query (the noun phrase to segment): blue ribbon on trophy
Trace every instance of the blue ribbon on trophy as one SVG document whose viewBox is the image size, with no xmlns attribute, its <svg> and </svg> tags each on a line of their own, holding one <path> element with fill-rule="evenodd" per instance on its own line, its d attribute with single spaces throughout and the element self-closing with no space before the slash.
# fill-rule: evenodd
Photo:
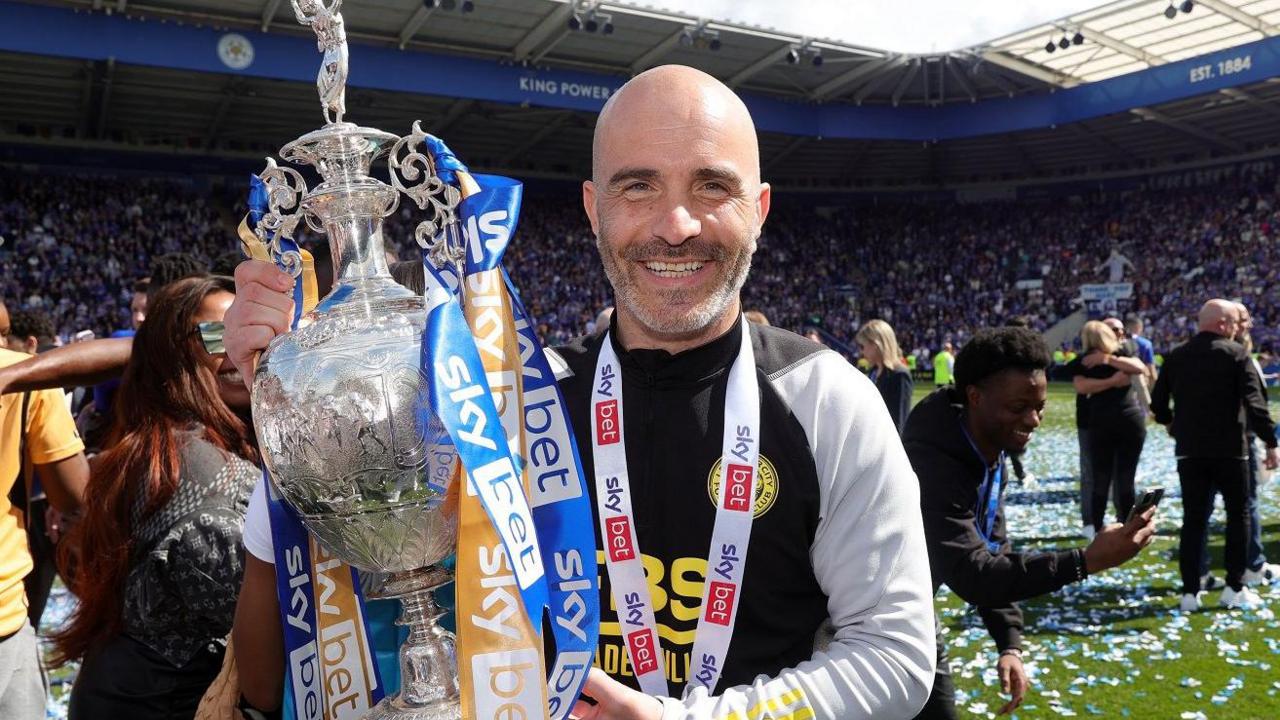
<svg viewBox="0 0 1280 720">
<path fill-rule="evenodd" d="M 562 395 L 533 328 L 534 323 L 500 261 L 517 228 L 523 185 L 508 177 L 467 174 L 479 188 L 459 203 L 457 221 L 461 234 L 462 269 L 460 281 L 441 273 L 430 260 L 425 262 L 430 296 L 434 285 L 437 298 L 427 303 L 457 334 L 446 341 L 473 349 L 484 340 L 473 336 L 475 329 L 466 325 L 460 302 L 468 302 L 467 291 L 495 281 L 500 286 L 479 297 L 492 297 L 494 291 L 506 294 L 520 360 L 511 367 L 520 382 L 483 373 L 478 351 L 468 372 L 486 384 L 486 396 L 518 401 L 516 433 L 508 430 L 518 470 L 527 475 L 530 507 L 542 566 L 548 574 L 545 599 L 524 598 L 524 607 L 535 632 L 541 631 L 543 611 L 548 612 L 556 653 L 546 683 L 547 715 L 558 720 L 567 716 L 583 686 L 598 642 L 599 604 L 592 512 L 579 455 Z M 427 135 L 424 142 L 440 178 L 451 184 L 463 184 L 458 174 L 468 170 L 440 139 Z M 424 370 L 444 353 L 443 324 L 424 343 Z M 501 391 L 512 386 L 520 390 L 510 396 Z M 428 331 L 433 330 L 432 314 L 428 321 Z"/>
</svg>

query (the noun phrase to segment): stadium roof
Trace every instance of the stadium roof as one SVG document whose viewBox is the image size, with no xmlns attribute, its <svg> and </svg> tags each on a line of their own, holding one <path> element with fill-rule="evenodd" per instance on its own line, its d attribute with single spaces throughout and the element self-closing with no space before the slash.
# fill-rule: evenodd
<svg viewBox="0 0 1280 720">
<path fill-rule="evenodd" d="M 1280 0 L 1174 0 L 1176 5 L 1154 0 L 1119 0 L 984 44 L 979 53 L 999 53 L 1025 62 L 1053 74 L 1059 84 L 1097 81 L 1280 34 Z M 1059 47 L 1063 38 L 1073 39 L 1078 32 L 1081 43 Z"/>
<path fill-rule="evenodd" d="M 1280 0 L 1171 0 L 1190 12 L 1179 11 L 1169 0 L 1119 0 L 964 50 L 935 54 L 904 54 L 634 4 L 596 0 L 476 0 L 471 14 L 443 8 L 462 0 L 347 0 L 342 7 L 348 31 L 354 41 L 628 76 L 659 63 L 695 65 L 737 87 L 777 96 L 862 104 L 931 105 L 1029 93 L 1098 80 L 1280 34 Z M 44 3 L 294 34 L 310 33 L 294 21 L 288 0 L 48 0 Z M 609 21 L 612 34 L 570 30 L 570 19 Z M 1083 42 L 1059 49 L 1056 44 L 1079 33 Z M 1164 15 L 1173 6 L 1174 18 Z"/>
<path fill-rule="evenodd" d="M 353 42 L 627 76 L 656 64 L 681 63 L 701 68 L 735 87 L 766 95 L 817 102 L 877 105 L 938 105 L 1045 92 L 1278 33 L 1280 0 L 1196 0 L 1192 12 L 1164 18 L 1168 0 L 1122 0 L 965 51 L 931 55 L 903 55 L 632 5 L 559 0 L 476 0 L 474 13 L 426 7 L 422 0 L 345 0 L 342 10 Z M 855 187 L 916 186 L 1063 177 L 1152 168 L 1174 162 L 1244 155 L 1280 146 L 1280 81 L 1269 81 L 1057 127 L 939 142 L 827 139 L 762 133 L 761 150 L 766 173 L 781 187 Z M 13 53 L 0 53 L 0 141 L 100 144 L 260 158 L 317 122 L 313 84 Z M 389 130 L 402 130 L 419 117 L 480 169 L 580 178 L 588 168 L 594 113 L 352 88 L 347 95 L 352 119 Z M 304 36 L 311 32 L 295 23 L 288 0 L 44 0 L 38 4 L 231 29 L 249 29 Z M 611 20 L 614 33 L 570 31 L 569 18 L 591 10 Z M 1044 43 L 1079 31 L 1085 43 L 1046 54 Z M 786 61 L 794 49 L 800 62 Z M 825 62 L 813 66 L 816 51 Z"/>
</svg>

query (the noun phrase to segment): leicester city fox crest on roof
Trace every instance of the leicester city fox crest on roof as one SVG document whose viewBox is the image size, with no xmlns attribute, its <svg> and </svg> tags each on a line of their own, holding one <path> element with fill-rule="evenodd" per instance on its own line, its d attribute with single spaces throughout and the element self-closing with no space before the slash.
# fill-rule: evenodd
<svg viewBox="0 0 1280 720">
<path fill-rule="evenodd" d="M 220 60 L 228 67 L 234 70 L 242 70 L 248 68 L 253 62 L 255 53 L 252 43 L 244 36 L 237 33 L 228 33 L 221 37 L 217 45 L 217 53 Z"/>
</svg>

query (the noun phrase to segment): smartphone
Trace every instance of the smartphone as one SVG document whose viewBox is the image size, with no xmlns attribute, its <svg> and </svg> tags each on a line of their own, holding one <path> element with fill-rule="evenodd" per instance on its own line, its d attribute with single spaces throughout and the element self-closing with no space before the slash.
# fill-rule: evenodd
<svg viewBox="0 0 1280 720">
<path fill-rule="evenodd" d="M 1135 504 L 1132 509 L 1126 521 L 1131 520 L 1136 516 L 1144 512 L 1149 508 L 1158 505 L 1165 493 L 1165 488 L 1161 487 L 1145 491 Z"/>
</svg>

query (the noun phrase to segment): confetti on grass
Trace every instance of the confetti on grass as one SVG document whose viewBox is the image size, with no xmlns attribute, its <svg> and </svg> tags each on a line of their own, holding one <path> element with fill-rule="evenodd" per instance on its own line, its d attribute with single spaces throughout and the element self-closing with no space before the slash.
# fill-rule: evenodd
<svg viewBox="0 0 1280 720">
<path fill-rule="evenodd" d="M 1157 516 L 1158 543 L 1130 563 L 1068 586 L 1050 596 L 1021 603 L 1026 614 L 1025 665 L 1032 684 L 1018 717 L 1037 718 L 1081 716 L 1207 718 L 1229 711 L 1236 717 L 1279 717 L 1280 681 L 1274 681 L 1273 658 L 1280 655 L 1280 584 L 1255 588 L 1266 603 L 1256 610 L 1225 610 L 1218 607 L 1218 590 L 1205 595 L 1203 611 L 1183 614 L 1178 610 L 1181 582 L 1175 551 L 1182 512 L 1172 441 L 1161 427 L 1149 426 L 1136 483 L 1138 491 L 1159 486 L 1168 489 Z M 1007 488 L 1006 519 L 1016 551 L 1083 547 L 1078 499 L 1078 443 L 1074 428 L 1073 396 L 1051 391 L 1049 419 L 1033 441 L 1023 463 L 1038 481 Z M 945 590 L 937 596 L 958 691 L 961 717 L 985 717 L 1004 701 L 995 672 L 995 647 L 977 615 Z M 1280 483 L 1270 478 L 1260 489 L 1260 512 L 1274 563 L 1280 561 L 1273 535 L 1280 524 Z M 1225 515 L 1219 498 L 1210 528 L 1212 573 L 1222 580 Z M 1280 407 L 1273 403 L 1273 416 L 1280 415 Z"/>
</svg>

